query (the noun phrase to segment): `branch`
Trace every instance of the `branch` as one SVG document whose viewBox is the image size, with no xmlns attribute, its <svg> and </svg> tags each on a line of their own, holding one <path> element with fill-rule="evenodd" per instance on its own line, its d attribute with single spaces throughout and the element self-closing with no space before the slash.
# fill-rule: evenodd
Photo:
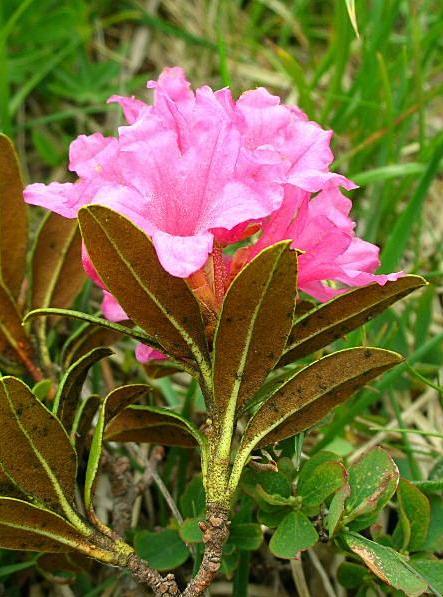
<svg viewBox="0 0 443 597">
<path fill-rule="evenodd" d="M 175 578 L 173 574 L 167 574 L 166 577 L 162 577 L 159 572 L 149 567 L 147 563 L 145 562 L 134 553 L 129 558 L 126 567 L 132 574 L 139 583 L 150 586 L 157 597 L 176 597 L 180 595 L 180 591 L 175 581 Z"/>
<path fill-rule="evenodd" d="M 200 527 L 204 534 L 203 541 L 205 545 L 205 549 L 200 568 L 196 576 L 192 579 L 182 595 L 182 597 L 197 597 L 201 596 L 213 581 L 220 567 L 222 558 L 223 546 L 229 537 L 230 527 L 229 514 L 228 510 L 215 504 L 208 505 L 206 521 L 200 523 Z"/>
</svg>

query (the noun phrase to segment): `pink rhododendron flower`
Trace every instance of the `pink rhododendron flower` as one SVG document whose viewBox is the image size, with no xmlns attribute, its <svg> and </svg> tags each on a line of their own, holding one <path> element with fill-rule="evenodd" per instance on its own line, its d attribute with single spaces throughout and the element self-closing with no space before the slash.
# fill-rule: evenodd
<svg viewBox="0 0 443 597">
<path fill-rule="evenodd" d="M 400 275 L 378 276 L 374 273 L 379 264 L 377 247 L 355 237 L 354 223 L 349 217 L 351 202 L 340 193 L 339 186 L 350 189 L 356 186 L 344 176 L 328 171 L 333 158 L 330 146 L 332 132 L 324 130 L 296 107 L 282 105 L 280 99 L 262 88 L 246 92 L 236 102 L 227 88 L 215 92 L 206 85 L 193 92 L 183 70 L 177 67 L 165 69 L 157 81 L 148 81 L 148 87 L 155 91 L 152 105 L 131 97 L 114 96 L 108 101 L 120 103 L 127 121 L 118 131 L 118 137 L 105 137 L 98 133 L 89 136 L 81 135 L 71 144 L 69 169 L 79 175 L 76 183 L 31 184 L 25 190 L 25 201 L 45 207 L 68 218 L 75 218 L 81 206 L 92 203 L 103 204 L 128 217 L 151 237 L 161 264 L 172 275 L 189 279 L 200 300 L 214 290 L 215 301 L 208 300 L 209 309 L 220 300 L 220 278 L 225 278 L 221 291 L 225 292 L 232 276 L 262 248 L 283 239 L 293 239 L 293 246 L 301 250 L 299 278 L 300 288 L 320 300 L 326 300 L 342 290 L 327 285 L 330 280 L 344 286 L 357 286 L 376 281 L 382 284 Z M 83 262 L 88 275 L 104 290 L 103 313 L 112 322 L 128 318 L 115 298 L 108 292 L 84 249 Z M 240 250 L 230 261 L 220 253 L 229 244 L 259 236 L 256 244 Z M 136 354 L 143 362 L 162 353 L 140 345 Z"/>
<path fill-rule="evenodd" d="M 287 185 L 282 206 L 262 223 L 263 232 L 256 244 L 243 250 L 238 257 L 240 266 L 266 247 L 284 239 L 293 239 L 292 247 L 300 250 L 298 282 L 300 289 L 321 301 L 326 301 L 343 292 L 349 287 L 362 286 L 375 282 L 384 285 L 387 281 L 399 279 L 403 272 L 384 275 L 373 274 L 380 264 L 378 247 L 355 236 L 355 224 L 349 216 L 352 202 L 342 194 L 337 186 L 329 185 L 313 198 L 309 192 Z M 333 281 L 339 283 L 339 287 L 331 287 L 326 281 Z"/>
</svg>

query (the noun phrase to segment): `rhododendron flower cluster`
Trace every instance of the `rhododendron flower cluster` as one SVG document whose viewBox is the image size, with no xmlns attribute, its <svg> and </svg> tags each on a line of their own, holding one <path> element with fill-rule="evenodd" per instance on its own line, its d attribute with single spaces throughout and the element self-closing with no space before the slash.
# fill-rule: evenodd
<svg viewBox="0 0 443 597">
<path fill-rule="evenodd" d="M 149 81 L 147 86 L 155 91 L 152 105 L 131 97 L 112 96 L 109 101 L 122 106 L 128 124 L 119 128 L 117 137 L 106 137 L 98 133 L 89 136 L 81 135 L 71 144 L 69 169 L 79 175 L 75 183 L 31 184 L 24 190 L 27 203 L 45 207 L 68 218 L 75 218 L 81 206 L 92 203 L 103 204 L 128 217 L 151 237 L 161 264 L 171 275 L 186 278 L 201 296 L 215 285 L 220 293 L 220 275 L 223 294 L 237 271 L 263 248 L 283 239 L 292 239 L 294 248 L 300 249 L 299 288 L 323 302 L 347 287 L 398 279 L 401 274 L 378 275 L 374 273 L 379 265 L 378 248 L 356 237 L 354 222 L 350 219 L 351 201 L 339 190 L 356 188 L 350 180 L 329 170 L 333 157 L 330 146 L 332 132 L 324 130 L 295 106 L 282 105 L 279 98 L 260 88 L 246 92 L 235 102 L 228 87 L 215 92 L 206 85 L 193 92 L 183 70 L 177 67 L 165 69 L 157 81 Z M 105 288 L 103 310 L 106 317 L 115 321 L 125 319 L 126 315 Z M 225 247 L 241 240 L 249 242 L 230 258 L 222 252 Z M 100 285 L 104 287 L 85 251 L 83 257 L 86 272 Z M 160 354 L 147 347 L 138 347 L 138 358 L 158 358 Z"/>
</svg>

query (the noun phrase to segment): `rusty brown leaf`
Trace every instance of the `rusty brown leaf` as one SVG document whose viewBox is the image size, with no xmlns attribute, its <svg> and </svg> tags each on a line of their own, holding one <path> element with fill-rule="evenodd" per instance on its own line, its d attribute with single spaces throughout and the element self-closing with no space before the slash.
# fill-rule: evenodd
<svg viewBox="0 0 443 597">
<path fill-rule="evenodd" d="M 188 421 L 179 415 L 161 408 L 142 406 L 131 406 L 122 411 L 110 421 L 106 429 L 105 440 L 112 441 L 150 443 L 157 443 L 162 445 L 171 446 L 194 447 L 201 441 L 200 434 L 196 428 Z"/>
<path fill-rule="evenodd" d="M 5 134 L 0 134 L 0 267 L 1 279 L 6 287 L 10 292 L 13 299 L 18 298 L 25 273 L 28 236 L 28 222 L 27 207 L 23 198 L 23 184 L 18 159 L 11 140 Z"/>
<path fill-rule="evenodd" d="M 5 286 L 0 281 L 0 349 L 5 352 L 5 356 L 15 360 L 21 361 L 34 376 L 37 380 L 40 374 L 38 368 L 34 362 L 35 355 L 33 347 L 27 334 L 22 324 L 21 316 L 16 305 L 13 297 Z"/>
<path fill-rule="evenodd" d="M 8 549 L 38 551 L 58 553 L 68 552 L 83 546 L 87 548 L 84 538 L 77 532 L 75 528 L 60 516 L 41 507 L 36 506 L 21 500 L 5 497 L 0 497 L 0 547 Z"/>
<path fill-rule="evenodd" d="M 32 393 L 22 381 L 11 377 L 3 377 L 0 381 L 0 463 L 7 475 L 25 495 L 30 495 L 39 500 L 49 507 L 60 509 L 59 505 L 71 504 L 74 498 L 77 463 L 76 455 L 65 431 L 58 420 Z"/>
<path fill-rule="evenodd" d="M 247 266 L 235 278 L 224 300 L 214 342 L 214 399 L 220 418 L 232 418 L 235 411 L 256 393 L 270 371 L 278 361 L 285 346 L 292 326 L 297 286 L 297 252 L 290 250 L 290 241 L 284 241 L 264 250 Z"/>
<path fill-rule="evenodd" d="M 288 364 L 304 357 L 324 347 L 362 325 L 411 292 L 428 284 L 421 276 L 409 275 L 395 281 L 387 282 L 384 287 L 376 283 L 368 286 L 354 289 L 321 306 L 311 313 L 307 314 L 296 321 L 292 330 L 284 354 L 277 365 L 282 366 Z"/>
<path fill-rule="evenodd" d="M 82 209 L 79 215 L 81 231 L 91 259 L 107 287 L 118 300 L 130 319 L 158 341 L 169 355 L 177 358 L 194 359 L 208 383 L 210 376 L 210 367 L 203 322 L 198 302 L 184 280 L 170 275 L 161 266 L 152 243 L 146 235 L 126 218 L 103 206 L 93 205 Z"/>
<path fill-rule="evenodd" d="M 77 221 L 65 218 L 55 213 L 49 213 L 45 218 L 39 230 L 32 256 L 31 305 L 32 309 L 50 307 L 63 308 L 70 307 L 86 280 L 86 275 L 82 267 L 81 254 L 81 237 Z"/>
<path fill-rule="evenodd" d="M 294 435 L 309 428 L 323 419 L 331 410 L 344 401 L 369 381 L 401 362 L 403 358 L 398 353 L 376 348 L 365 348 L 361 347 L 339 351 L 317 361 L 298 372 L 266 400 L 248 424 L 243 437 L 242 446 L 261 445 L 268 445 Z"/>
<path fill-rule="evenodd" d="M 54 402 L 53 408 L 53 412 L 58 416 L 66 430 L 70 432 L 80 400 L 83 385 L 91 367 L 102 359 L 114 354 L 111 349 L 104 347 L 100 347 L 94 349 L 82 357 L 68 368 L 60 382 Z"/>
</svg>

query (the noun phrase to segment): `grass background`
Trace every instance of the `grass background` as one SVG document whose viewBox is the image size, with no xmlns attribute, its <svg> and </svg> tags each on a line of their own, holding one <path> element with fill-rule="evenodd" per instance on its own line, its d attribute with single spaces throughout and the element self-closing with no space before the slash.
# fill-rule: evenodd
<svg viewBox="0 0 443 597">
<path fill-rule="evenodd" d="M 404 456 L 403 473 L 414 479 L 424 478 L 433 462 L 443 455 L 443 418 L 441 376 L 443 333 L 443 217 L 442 213 L 443 169 L 443 6 L 440 0 L 356 0 L 355 4 L 345 0 L 145 0 L 1 0 L 0 5 L 0 128 L 16 141 L 28 181 L 69 180 L 66 167 L 69 142 L 80 133 L 111 132 L 122 122 L 119 109 L 104 102 L 113 93 L 147 96 L 146 79 L 155 78 L 164 66 L 183 65 L 194 85 L 208 84 L 216 88 L 231 84 L 235 94 L 262 85 L 305 110 L 313 120 L 335 131 L 333 145 L 336 158 L 335 168 L 362 185 L 352 195 L 360 236 L 381 246 L 383 271 L 402 269 L 424 275 L 431 283 L 423 292 L 348 337 L 341 345 L 351 346 L 366 342 L 400 351 L 408 357 L 407 363 L 390 373 L 339 410 L 325 428 L 316 449 L 332 441 L 345 452 L 352 450 L 352 460 L 368 446 L 383 443 Z M 173 384 L 164 383 L 165 401 L 176 404 Z M 409 430 L 401 433 L 389 432 L 389 427 Z"/>
</svg>

